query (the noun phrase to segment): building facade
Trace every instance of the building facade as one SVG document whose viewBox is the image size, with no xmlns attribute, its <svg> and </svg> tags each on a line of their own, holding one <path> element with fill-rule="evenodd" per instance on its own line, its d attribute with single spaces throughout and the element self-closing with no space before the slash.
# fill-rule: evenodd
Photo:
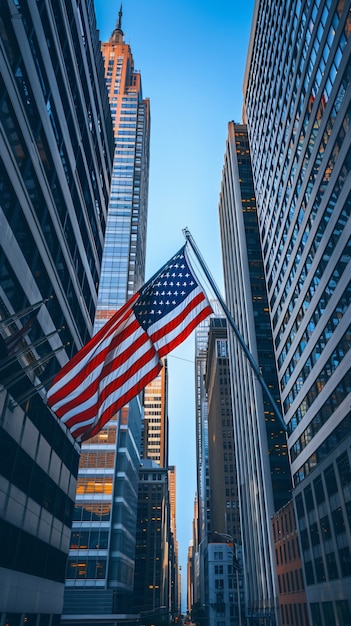
<svg viewBox="0 0 351 626">
<path fill-rule="evenodd" d="M 213 549 L 212 545 L 208 545 L 208 583 L 205 587 L 205 602 L 207 606 L 208 626 L 215 626 L 224 619 L 226 626 L 237 626 L 244 617 L 244 604 L 242 576 L 242 567 L 234 569 L 235 560 L 241 549 L 241 540 L 237 472 L 236 468 L 231 389 L 231 379 L 226 317 L 212 317 L 210 321 L 206 366 L 205 382 L 207 395 L 208 415 L 208 443 L 211 529 L 211 544 L 227 543 L 227 548 L 223 553 L 227 562 L 220 565 L 216 562 L 214 569 L 210 565 L 210 554 Z M 229 577 L 217 578 L 217 574 L 225 574 L 227 570 Z M 215 602 L 213 596 L 213 588 L 216 595 Z"/>
<path fill-rule="evenodd" d="M 159 466 L 164 468 L 168 466 L 168 437 L 169 433 L 168 426 L 168 370 L 167 359 L 163 358 L 163 366 L 157 377 L 145 387 L 143 404 L 144 408 L 143 423 L 142 444 L 141 455 L 144 459 L 148 458 L 156 462 Z"/>
<path fill-rule="evenodd" d="M 67 576 L 63 621 L 67 624 L 97 619 L 97 615 L 112 615 L 115 621 L 135 610 L 132 600 L 134 580 L 138 493 L 141 440 L 142 408 L 141 398 L 136 397 L 106 425 L 98 435 L 82 445 L 82 460 L 79 471 L 76 506 Z M 109 40 L 101 45 L 104 62 L 105 76 L 112 117 L 115 141 L 111 193 L 109 201 L 106 234 L 94 330 L 98 330 L 144 282 L 148 195 L 150 118 L 149 101 L 143 98 L 140 74 L 136 71 L 130 46 L 125 43 L 122 28 L 122 10 L 120 10 L 116 26 Z M 87 533 L 92 539 L 88 545 L 85 540 Z M 78 543 L 83 537 L 83 545 Z"/>
<path fill-rule="evenodd" d="M 208 413 L 208 440 L 211 533 L 213 542 L 218 542 L 218 535 L 230 536 L 231 542 L 237 545 L 241 543 L 237 475 L 236 466 L 231 392 L 231 379 L 229 363 L 229 351 L 227 335 L 227 322 L 225 317 L 220 318 L 212 317 L 210 321 L 207 355 L 205 383 L 207 395 Z"/>
<path fill-rule="evenodd" d="M 292 625 L 309 626 L 310 622 L 308 616 L 307 603 L 300 551 L 298 534 L 293 504 L 292 500 L 281 509 L 275 513 L 272 520 L 279 593 L 279 601 L 281 620 L 283 626 L 287 624 Z"/>
<path fill-rule="evenodd" d="M 246 616 L 250 620 L 255 620 L 258 614 L 269 624 L 279 623 L 278 596 L 271 518 L 274 512 L 290 499 L 291 485 L 285 432 L 277 417 L 273 406 L 263 391 L 241 346 L 231 329 L 229 335 L 234 432 L 239 491 L 239 499 L 245 585 Z M 236 327 L 259 367 L 274 400 L 279 407 L 279 391 L 277 380 L 257 220 L 255 195 L 253 186 L 247 128 L 243 125 L 230 122 L 228 126 L 228 137 L 222 179 L 219 208 L 226 301 Z"/>
<path fill-rule="evenodd" d="M 244 88 L 244 111 L 248 126 L 257 209 L 269 306 L 284 418 L 288 428 L 288 445 L 294 489 L 293 493 L 310 615 L 312 624 L 342 624 L 351 622 L 350 450 L 351 438 L 350 302 L 351 234 L 350 206 L 351 198 L 350 108 L 351 104 L 351 4 L 349 0 L 331 0 L 303 2 L 292 0 L 283 4 L 256 2 Z"/>
<path fill-rule="evenodd" d="M 141 622 L 147 626 L 153 624 L 168 624 L 171 610 L 171 592 L 170 563 L 171 553 L 170 530 L 170 516 L 168 474 L 168 470 L 159 466 L 155 461 L 146 459 L 141 461 L 138 506 L 137 543 L 134 594 L 133 599 L 136 609 L 140 612 Z"/>
<path fill-rule="evenodd" d="M 59 623 L 62 609 L 66 563 L 69 546 L 79 455 L 79 448 L 67 430 L 46 407 L 46 390 L 54 375 L 92 335 L 106 224 L 114 145 L 108 99 L 104 83 L 103 64 L 92 2 L 16 2 L 1 1 L 0 22 L 0 130 L 0 220 L 0 322 L 1 344 L 0 371 L 1 378 L 0 451 L 0 520 L 2 543 L 0 555 L 0 623 L 16 626 L 22 623 L 51 626 Z"/>
</svg>

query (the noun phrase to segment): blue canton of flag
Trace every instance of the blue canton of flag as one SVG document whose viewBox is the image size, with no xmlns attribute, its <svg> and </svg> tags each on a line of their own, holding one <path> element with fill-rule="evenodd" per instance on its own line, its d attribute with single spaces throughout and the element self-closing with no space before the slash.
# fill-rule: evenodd
<svg viewBox="0 0 351 626">
<path fill-rule="evenodd" d="M 153 324 L 182 303 L 197 285 L 186 261 L 183 248 L 169 263 L 164 271 L 158 275 L 157 280 L 146 284 L 140 291 L 140 296 L 134 307 L 135 314 L 142 328 L 146 330 Z"/>
</svg>

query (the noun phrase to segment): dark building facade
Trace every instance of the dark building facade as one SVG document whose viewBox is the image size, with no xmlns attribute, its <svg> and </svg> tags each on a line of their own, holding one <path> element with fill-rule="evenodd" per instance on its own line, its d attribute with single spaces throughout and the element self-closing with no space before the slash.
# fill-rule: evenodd
<svg viewBox="0 0 351 626">
<path fill-rule="evenodd" d="M 286 2 L 256 2 L 244 88 L 244 110 L 248 126 L 257 211 L 275 354 L 284 418 L 288 428 L 288 446 L 293 482 L 293 494 L 311 622 L 315 625 L 351 623 L 351 470 L 351 394 L 350 343 L 351 195 L 351 2 L 347 0 L 308 1 L 290 0 Z"/>
<path fill-rule="evenodd" d="M 0 303 L 1 354 L 0 359 L 0 519 L 2 547 L 0 553 L 0 624 L 57 624 L 60 619 L 79 456 L 79 448 L 67 430 L 46 407 L 46 389 L 55 373 L 92 335 L 106 222 L 113 152 L 112 124 L 103 76 L 103 66 L 92 2 L 49 1 L 17 2 L 2 0 L 0 6 Z"/>
<path fill-rule="evenodd" d="M 239 615 L 244 615 L 242 568 L 235 570 L 234 565 L 241 550 L 241 536 L 237 473 L 234 437 L 229 348 L 227 333 L 227 320 L 223 317 L 211 317 L 209 327 L 205 383 L 207 395 L 208 417 L 208 442 L 211 540 L 207 550 L 205 594 L 206 603 L 216 605 L 206 609 L 209 626 L 216 625 L 220 619 L 225 618 L 225 623 L 229 626 L 239 624 Z M 220 564 L 216 561 L 215 555 L 223 555 L 224 562 Z M 223 548 L 217 544 L 226 544 Z"/>
<path fill-rule="evenodd" d="M 171 590 L 170 563 L 172 556 L 172 543 L 170 543 L 170 514 L 168 476 L 168 468 L 162 468 L 154 461 L 146 459 L 141 461 L 139 489 L 138 496 L 138 508 L 136 542 L 136 555 L 133 602 L 135 607 L 140 614 L 142 623 L 146 625 L 150 624 L 168 623 L 168 618 L 171 608 Z"/>
<path fill-rule="evenodd" d="M 287 451 L 287 443 L 283 426 L 277 418 L 274 407 L 261 386 L 240 344 L 231 329 L 229 337 L 234 433 L 238 479 L 245 590 L 246 613 L 249 619 L 256 620 L 256 614 L 264 615 L 267 622 L 279 620 L 278 601 L 278 592 L 271 521 L 272 515 L 291 498 L 291 482 Z M 228 136 L 222 180 L 219 210 L 226 300 L 237 328 L 259 367 L 275 404 L 279 408 L 279 393 L 261 251 L 247 129 L 245 125 L 230 122 L 228 126 Z"/>
</svg>

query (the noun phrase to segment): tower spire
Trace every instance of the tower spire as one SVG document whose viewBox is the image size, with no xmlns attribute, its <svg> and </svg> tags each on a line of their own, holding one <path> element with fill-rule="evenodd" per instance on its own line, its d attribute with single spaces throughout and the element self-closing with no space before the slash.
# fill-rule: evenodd
<svg viewBox="0 0 351 626">
<path fill-rule="evenodd" d="M 122 26 L 122 2 L 121 4 L 118 16 L 118 21 L 117 28 L 118 30 L 122 31 L 121 24 Z"/>
<path fill-rule="evenodd" d="M 118 19 L 116 23 L 116 27 L 112 33 L 111 38 L 111 42 L 115 44 L 123 43 L 123 38 L 124 34 L 122 28 L 122 14 L 123 16 L 122 8 L 122 4 L 121 2 L 120 9 L 118 15 Z"/>
</svg>

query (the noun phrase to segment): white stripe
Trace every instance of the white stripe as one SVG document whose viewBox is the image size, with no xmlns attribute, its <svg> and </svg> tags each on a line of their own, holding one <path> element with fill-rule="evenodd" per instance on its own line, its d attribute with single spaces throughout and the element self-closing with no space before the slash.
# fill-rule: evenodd
<svg viewBox="0 0 351 626">
<path fill-rule="evenodd" d="M 69 369 L 66 374 L 55 383 L 52 386 L 49 390 L 47 395 L 48 399 L 68 383 L 85 368 L 89 361 L 93 359 L 97 355 L 107 346 L 108 346 L 114 336 L 116 336 L 116 329 L 119 333 L 122 331 L 131 323 L 135 320 L 135 316 L 128 317 L 121 325 L 119 318 L 113 326 L 111 331 L 106 334 L 100 341 L 98 344 L 94 345 L 84 358 L 77 363 L 74 367 Z"/>
<path fill-rule="evenodd" d="M 111 382 L 115 380 L 124 374 L 152 348 L 152 343 L 149 338 L 148 341 L 140 347 L 137 351 L 133 352 L 127 360 L 121 366 L 114 370 L 104 377 L 99 380 L 98 387 L 95 393 L 85 401 L 81 402 L 78 406 L 73 408 L 64 415 L 61 419 L 64 423 L 73 417 L 89 409 L 94 405 L 95 405 L 102 390 Z M 69 403 L 72 399 L 77 397 L 81 393 L 85 392 L 87 386 L 85 380 L 79 388 L 79 394 L 77 393 L 77 389 L 59 403 L 60 407 L 64 409 L 65 404 Z M 145 334 L 142 329 L 136 334 Z M 119 352 L 119 346 L 117 351 L 110 351 L 116 354 Z M 130 337 L 128 343 L 128 349 L 130 346 Z M 118 392 L 117 388 L 114 393 Z M 123 390 L 123 386 L 119 388 Z M 57 409 L 56 405 L 54 409 L 53 410 Z"/>
<path fill-rule="evenodd" d="M 177 337 L 192 321 L 198 314 L 208 306 L 208 302 L 205 298 L 195 307 L 187 315 L 177 326 L 172 329 L 164 336 L 154 342 L 156 349 L 159 350 L 166 344 Z M 178 314 L 176 312 L 175 316 L 169 314 L 149 327 L 147 331 L 150 336 L 151 336 L 169 323 L 172 323 L 173 318 Z M 183 305 L 180 309 L 178 306 L 178 313 L 184 309 Z M 187 298 L 187 301 L 191 302 L 193 298 Z M 194 295 L 197 295 L 198 290 L 194 290 Z"/>
<path fill-rule="evenodd" d="M 79 386 L 75 387 L 71 392 L 52 406 L 53 411 L 63 407 L 69 402 L 79 397 L 83 393 L 85 392 L 86 388 L 92 385 L 97 380 L 98 380 L 105 365 L 118 355 L 122 355 L 125 350 L 129 349 L 131 342 L 131 338 L 133 341 L 146 333 L 139 326 L 136 332 L 132 336 L 127 338 L 113 350 L 111 350 L 107 353 L 105 361 L 102 362 L 93 370 L 89 374 L 82 382 Z M 120 367 L 120 371 L 124 372 L 129 366 L 133 355 Z M 70 376 L 70 383 L 73 376 Z M 60 387 L 61 390 L 62 385 Z"/>
<path fill-rule="evenodd" d="M 109 394 L 99 408 L 97 415 L 89 420 L 78 422 L 70 427 L 72 433 L 79 429 L 85 425 L 92 425 L 89 427 L 93 428 L 99 421 L 108 408 L 114 404 L 120 401 L 129 390 L 149 372 L 151 372 L 159 362 L 157 355 L 155 357 L 147 362 L 142 369 L 138 370 L 133 377 L 131 377 L 120 389 Z M 118 397 L 116 400 L 116 395 L 118 392 Z M 123 405 L 118 407 L 118 411 Z"/>
</svg>

